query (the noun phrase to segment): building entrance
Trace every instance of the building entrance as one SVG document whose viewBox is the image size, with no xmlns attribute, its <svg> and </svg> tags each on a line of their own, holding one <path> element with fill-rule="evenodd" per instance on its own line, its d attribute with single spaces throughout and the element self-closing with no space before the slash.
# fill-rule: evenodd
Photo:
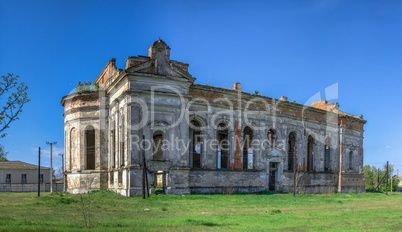
<svg viewBox="0 0 402 232">
<path fill-rule="evenodd" d="M 278 163 L 271 162 L 270 164 L 269 179 L 269 190 L 271 191 L 275 191 L 276 189 L 277 169 L 278 171 Z"/>
</svg>

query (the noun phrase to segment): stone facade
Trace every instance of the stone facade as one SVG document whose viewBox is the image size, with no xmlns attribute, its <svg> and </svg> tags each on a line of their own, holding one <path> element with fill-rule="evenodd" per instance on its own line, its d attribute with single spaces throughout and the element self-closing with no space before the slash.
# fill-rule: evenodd
<svg viewBox="0 0 402 232">
<path fill-rule="evenodd" d="M 364 191 L 363 170 L 363 138 L 365 119 L 340 111 L 338 104 L 322 100 L 307 106 L 288 101 L 285 96 L 278 99 L 242 92 L 240 83 L 235 83 L 231 89 L 195 84 L 195 79 L 188 71 L 188 64 L 170 59 L 170 49 L 164 41 L 158 39 L 149 47 L 148 56 L 129 56 L 124 69 L 117 68 L 115 60 L 111 58 L 94 83 L 98 88 L 78 91 L 63 97 L 65 138 L 65 165 L 67 180 L 67 191 L 79 193 L 94 189 L 107 189 L 116 191 L 123 195 L 130 196 L 142 193 L 145 166 L 150 188 L 174 194 L 195 193 L 279 191 L 292 191 L 296 187 L 297 192 L 325 193 L 339 191 Z"/>
</svg>

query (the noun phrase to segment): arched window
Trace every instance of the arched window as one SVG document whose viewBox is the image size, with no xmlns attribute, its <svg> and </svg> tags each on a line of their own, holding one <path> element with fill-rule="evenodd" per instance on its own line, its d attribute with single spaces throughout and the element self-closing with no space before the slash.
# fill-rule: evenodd
<svg viewBox="0 0 402 232">
<path fill-rule="evenodd" d="M 331 147 L 331 140 L 332 139 L 328 138 L 325 140 L 324 151 L 324 171 L 326 171 L 330 170 L 331 166 L 330 165 Z"/>
<path fill-rule="evenodd" d="M 66 165 L 70 162 L 67 161 L 69 160 L 68 156 L 71 155 L 67 149 L 71 149 L 69 148 L 68 147 L 69 142 L 70 144 L 69 140 L 70 140 L 68 136 L 69 134 L 69 133 L 66 129 L 64 132 L 64 140 L 65 148 L 64 159 L 62 159 L 62 167 L 64 167 L 62 171 L 63 173 L 64 174 L 66 170 L 70 166 Z"/>
<path fill-rule="evenodd" d="M 229 168 L 229 141 L 228 134 L 229 134 L 227 125 L 224 123 L 220 123 L 217 128 L 217 140 L 218 144 L 217 149 L 217 168 L 220 168 L 225 169 Z"/>
<path fill-rule="evenodd" d="M 86 128 L 85 133 L 85 142 L 86 160 L 86 169 L 91 170 L 95 169 L 95 129 L 91 126 L 90 126 Z"/>
<path fill-rule="evenodd" d="M 350 151 L 349 154 L 349 169 L 352 170 L 353 168 L 353 151 Z"/>
<path fill-rule="evenodd" d="M 243 169 L 253 169 L 253 151 L 252 147 L 253 135 L 253 131 L 250 127 L 246 126 L 243 131 Z"/>
<path fill-rule="evenodd" d="M 190 123 L 189 134 L 190 138 L 190 161 L 193 168 L 200 168 L 201 166 L 201 161 L 202 143 L 201 138 L 200 123 L 194 120 L 193 119 Z"/>
<path fill-rule="evenodd" d="M 69 160 L 69 164 L 68 166 L 70 171 L 72 170 L 73 164 L 73 158 L 76 154 L 76 147 L 77 147 L 75 143 L 73 142 L 77 140 L 76 134 L 76 130 L 77 129 L 73 128 L 70 130 L 69 143 L 69 158 L 65 160 Z"/>
<path fill-rule="evenodd" d="M 153 160 L 159 160 L 159 161 L 163 160 L 163 152 L 162 148 L 163 142 L 163 133 L 160 131 L 155 131 L 153 135 Z"/>
<path fill-rule="evenodd" d="M 275 146 L 275 141 L 277 137 L 276 132 L 274 129 L 270 129 L 268 132 L 267 136 L 269 143 L 270 148 L 274 148 Z"/>
<path fill-rule="evenodd" d="M 309 171 L 313 171 L 314 167 L 313 159 L 314 151 L 314 139 L 311 135 L 308 137 L 307 150 L 307 170 Z"/>
<path fill-rule="evenodd" d="M 115 123 L 114 119 L 111 123 L 111 132 L 110 130 L 111 136 L 111 146 L 110 150 L 112 155 L 111 156 L 111 167 L 116 167 L 116 134 L 115 127 Z"/>
<path fill-rule="evenodd" d="M 288 170 L 290 171 L 294 170 L 295 166 L 296 141 L 296 134 L 295 132 L 291 132 L 289 135 L 288 142 Z"/>
</svg>

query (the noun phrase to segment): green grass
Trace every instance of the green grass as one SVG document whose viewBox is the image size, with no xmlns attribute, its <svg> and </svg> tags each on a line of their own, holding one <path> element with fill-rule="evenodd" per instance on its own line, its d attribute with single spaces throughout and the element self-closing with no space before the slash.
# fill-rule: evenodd
<svg viewBox="0 0 402 232">
<path fill-rule="evenodd" d="M 80 195 L 42 193 L 42 197 L 37 198 L 35 193 L 0 193 L 0 231 L 402 231 L 402 194 L 394 193 L 387 196 L 381 193 L 314 195 L 265 194 L 213 195 L 153 195 L 148 199 L 143 200 L 139 197 L 126 198 L 113 193 L 101 191 L 92 193 L 91 198 L 93 204 L 89 212 L 93 223 L 91 228 L 85 227 Z M 82 195 L 83 199 L 87 204 L 89 195 Z"/>
</svg>

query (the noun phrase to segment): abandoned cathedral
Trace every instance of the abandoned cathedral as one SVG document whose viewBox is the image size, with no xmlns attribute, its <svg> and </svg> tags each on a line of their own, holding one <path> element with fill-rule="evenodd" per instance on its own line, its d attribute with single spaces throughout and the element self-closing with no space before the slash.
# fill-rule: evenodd
<svg viewBox="0 0 402 232">
<path fill-rule="evenodd" d="M 115 191 L 122 195 L 131 196 L 141 194 L 144 189 L 170 194 L 255 192 L 268 191 L 310 193 L 357 192 L 364 191 L 363 158 L 364 118 L 340 111 L 338 103 L 320 100 L 307 105 L 288 101 L 287 97 L 272 98 L 255 93 L 244 93 L 239 82 L 234 83 L 232 88 L 222 88 L 194 83 L 196 79 L 188 71 L 188 64 L 170 59 L 170 47 L 160 38 L 149 47 L 147 56 L 129 56 L 123 69 L 116 67 L 116 60 L 111 58 L 92 85 L 80 83 L 74 91 L 63 97 L 61 103 L 64 108 L 64 134 L 66 190 L 72 193 L 83 193 L 95 189 Z"/>
</svg>

